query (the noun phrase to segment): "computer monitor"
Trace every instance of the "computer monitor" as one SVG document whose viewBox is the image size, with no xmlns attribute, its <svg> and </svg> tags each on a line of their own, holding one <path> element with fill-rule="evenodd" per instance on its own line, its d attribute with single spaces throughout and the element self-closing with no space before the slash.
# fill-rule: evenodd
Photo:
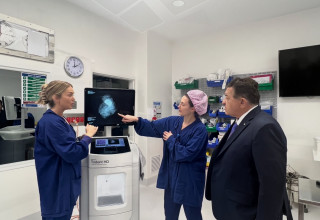
<svg viewBox="0 0 320 220">
<path fill-rule="evenodd" d="M 135 90 L 127 89 L 111 89 L 85 88 L 85 93 L 84 100 L 85 104 L 84 109 L 85 121 L 84 119 L 85 125 L 90 124 L 101 128 L 105 126 L 113 126 L 124 125 L 122 118 L 117 113 L 127 115 L 125 114 L 134 115 L 135 97 Z M 125 125 L 131 125 L 134 123 L 127 123 Z"/>
<path fill-rule="evenodd" d="M 9 120 L 16 120 L 21 119 L 21 98 L 19 98 L 11 96 L 4 96 L 2 97 L 3 107 L 6 115 L 6 119 Z"/>
</svg>

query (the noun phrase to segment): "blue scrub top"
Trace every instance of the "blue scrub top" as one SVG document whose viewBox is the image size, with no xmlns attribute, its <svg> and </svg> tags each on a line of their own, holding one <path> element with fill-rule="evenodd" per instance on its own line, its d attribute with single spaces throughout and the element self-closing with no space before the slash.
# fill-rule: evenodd
<svg viewBox="0 0 320 220">
<path fill-rule="evenodd" d="M 182 130 L 183 117 L 179 116 L 173 116 L 150 122 L 145 119 L 140 118 L 135 127 L 136 132 L 140 135 L 144 136 L 162 138 L 164 131 L 171 131 L 173 135 L 163 144 L 163 157 L 160 168 L 157 183 L 157 188 L 168 189 L 172 192 L 172 197 L 175 203 L 189 205 L 187 206 L 201 207 L 204 193 L 206 162 L 206 151 L 208 140 L 208 136 L 206 128 L 198 118 L 191 124 Z"/>
<path fill-rule="evenodd" d="M 36 138 L 35 148 L 34 152 L 38 183 L 39 188 L 41 211 L 43 217 L 58 217 L 66 215 L 72 211 L 77 199 L 80 194 L 81 184 L 81 160 L 87 157 L 88 153 L 88 146 L 91 140 L 89 136 L 84 136 L 80 142 L 76 142 L 76 135 L 74 129 L 66 121 L 66 120 L 49 109 L 44 114 L 37 125 L 35 134 Z"/>
</svg>

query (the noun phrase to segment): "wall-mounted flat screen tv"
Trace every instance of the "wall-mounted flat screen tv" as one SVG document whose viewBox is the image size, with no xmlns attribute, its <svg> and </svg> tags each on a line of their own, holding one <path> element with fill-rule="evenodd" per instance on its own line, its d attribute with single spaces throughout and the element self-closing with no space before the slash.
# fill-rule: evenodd
<svg viewBox="0 0 320 220">
<path fill-rule="evenodd" d="M 84 99 L 85 105 L 84 110 L 85 120 L 85 124 L 89 124 L 101 127 L 107 126 L 111 126 L 124 125 L 121 118 L 118 113 L 126 115 L 127 114 L 134 115 L 135 99 L 135 90 L 127 89 L 107 89 L 89 88 L 85 88 L 85 94 Z M 134 123 L 127 123 L 125 125 L 131 125 Z"/>
<path fill-rule="evenodd" d="M 297 48 L 283 50 L 279 50 L 279 97 L 288 97 L 311 96 L 320 96 L 320 45 L 312 46 Z"/>
</svg>

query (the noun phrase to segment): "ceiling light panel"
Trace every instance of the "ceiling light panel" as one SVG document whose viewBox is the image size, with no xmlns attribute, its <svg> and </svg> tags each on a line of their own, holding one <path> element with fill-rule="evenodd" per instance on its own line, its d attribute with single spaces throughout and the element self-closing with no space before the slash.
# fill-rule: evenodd
<svg viewBox="0 0 320 220">
<path fill-rule="evenodd" d="M 175 1 L 173 0 L 161 0 L 161 1 L 168 9 L 168 10 L 174 14 L 178 14 L 190 9 L 206 1 L 208 0 L 183 0 L 184 2 L 184 4 L 180 7 L 174 6 L 173 2 Z"/>
<path fill-rule="evenodd" d="M 115 14 L 118 14 L 128 8 L 136 2 L 138 1 L 136 0 L 94 0 L 98 3 L 104 8 L 110 11 Z"/>
<path fill-rule="evenodd" d="M 161 18 L 157 16 L 151 8 L 144 2 L 139 2 L 139 3 L 135 5 L 123 13 L 120 17 L 133 27 L 138 30 L 142 32 L 149 30 L 149 29 L 162 23 L 163 22 Z"/>
<path fill-rule="evenodd" d="M 171 3 L 175 6 L 177 7 L 181 7 L 186 3 L 184 1 L 180 0 L 175 0 Z"/>
</svg>

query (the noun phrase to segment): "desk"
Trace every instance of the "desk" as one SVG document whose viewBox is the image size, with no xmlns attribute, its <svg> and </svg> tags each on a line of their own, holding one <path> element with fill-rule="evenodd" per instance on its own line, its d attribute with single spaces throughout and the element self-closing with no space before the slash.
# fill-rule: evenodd
<svg viewBox="0 0 320 220">
<path fill-rule="evenodd" d="M 298 179 L 299 193 L 298 201 L 299 205 L 298 216 L 298 220 L 303 220 L 304 218 L 304 204 L 309 204 L 313 205 L 320 206 L 320 188 L 316 186 L 316 181 L 314 180 L 313 180 L 301 178 Z"/>
</svg>

